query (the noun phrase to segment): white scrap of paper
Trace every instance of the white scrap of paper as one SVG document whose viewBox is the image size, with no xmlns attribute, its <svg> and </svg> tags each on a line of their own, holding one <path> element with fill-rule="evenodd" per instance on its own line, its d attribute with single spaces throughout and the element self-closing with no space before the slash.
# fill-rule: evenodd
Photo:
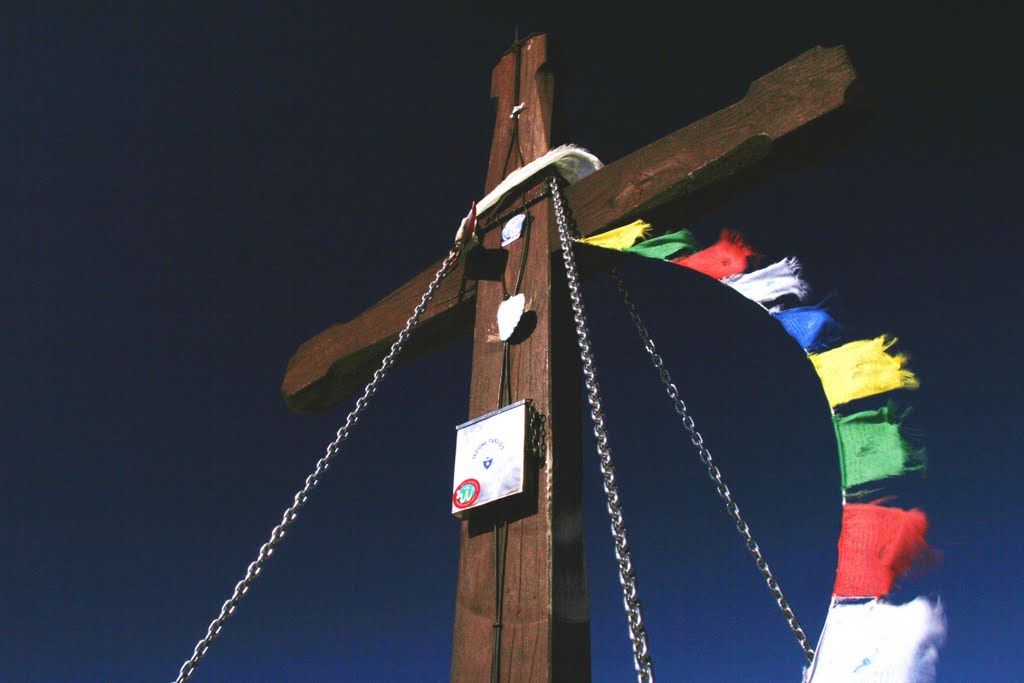
<svg viewBox="0 0 1024 683">
<path fill-rule="evenodd" d="M 525 296 L 522 292 L 502 302 L 498 307 L 497 318 L 499 335 L 500 341 L 507 341 L 512 335 L 522 317 L 525 307 Z"/>
</svg>

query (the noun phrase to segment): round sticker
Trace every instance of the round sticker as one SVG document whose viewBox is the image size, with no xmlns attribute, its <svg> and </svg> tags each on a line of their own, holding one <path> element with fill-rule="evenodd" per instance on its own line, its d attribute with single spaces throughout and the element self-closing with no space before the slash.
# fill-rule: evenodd
<svg viewBox="0 0 1024 683">
<path fill-rule="evenodd" d="M 476 501 L 479 496 L 481 488 L 478 480 L 470 478 L 464 481 L 456 487 L 455 491 L 452 496 L 452 501 L 456 508 L 463 509 L 469 507 Z"/>
<path fill-rule="evenodd" d="M 521 237 L 526 219 L 526 214 L 517 214 L 507 221 L 502 229 L 502 239 L 501 246 L 506 246 L 515 241 Z"/>
</svg>

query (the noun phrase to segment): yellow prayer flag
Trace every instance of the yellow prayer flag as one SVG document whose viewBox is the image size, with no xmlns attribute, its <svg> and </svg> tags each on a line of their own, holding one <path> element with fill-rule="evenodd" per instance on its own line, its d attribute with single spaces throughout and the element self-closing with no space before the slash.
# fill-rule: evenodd
<svg viewBox="0 0 1024 683">
<path fill-rule="evenodd" d="M 857 399 L 901 388 L 911 389 L 919 387 L 919 381 L 911 371 L 902 369 L 907 357 L 902 354 L 893 356 L 885 353 L 897 340 L 884 335 L 875 339 L 854 341 L 837 348 L 818 354 L 808 354 L 822 382 L 827 399 L 832 407 Z"/>
<path fill-rule="evenodd" d="M 637 220 L 624 226 L 580 240 L 581 243 L 619 251 L 626 249 L 647 238 L 651 230 L 651 225 L 642 220 Z"/>
</svg>

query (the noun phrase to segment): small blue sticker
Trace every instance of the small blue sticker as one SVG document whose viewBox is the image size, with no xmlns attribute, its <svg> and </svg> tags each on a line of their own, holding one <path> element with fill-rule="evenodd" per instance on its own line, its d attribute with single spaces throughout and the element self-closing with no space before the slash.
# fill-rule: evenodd
<svg viewBox="0 0 1024 683">
<path fill-rule="evenodd" d="M 526 214 L 517 214 L 506 222 L 502 229 L 502 239 L 501 246 L 504 247 L 517 240 L 521 237 L 526 218 Z"/>
</svg>

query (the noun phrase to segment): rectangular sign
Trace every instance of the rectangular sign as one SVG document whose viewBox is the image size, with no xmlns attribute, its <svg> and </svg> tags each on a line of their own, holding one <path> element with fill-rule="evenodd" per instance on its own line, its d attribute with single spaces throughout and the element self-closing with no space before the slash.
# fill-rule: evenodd
<svg viewBox="0 0 1024 683">
<path fill-rule="evenodd" d="M 470 510 L 523 492 L 525 463 L 528 405 L 522 400 L 458 426 L 457 431 L 452 500 L 452 514 L 461 519 Z"/>
</svg>

